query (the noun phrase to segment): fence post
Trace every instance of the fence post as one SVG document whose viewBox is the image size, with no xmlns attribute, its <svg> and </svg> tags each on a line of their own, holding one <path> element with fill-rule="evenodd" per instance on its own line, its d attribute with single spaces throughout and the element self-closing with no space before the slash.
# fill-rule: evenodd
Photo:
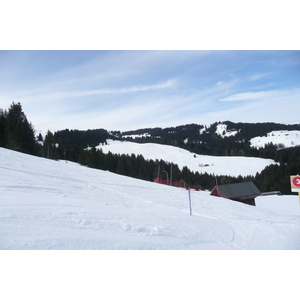
<svg viewBox="0 0 300 300">
<path fill-rule="evenodd" d="M 191 202 L 190 187 L 188 187 L 189 197 L 189 201 L 190 211 L 190 215 L 192 215 L 192 211 Z"/>
</svg>

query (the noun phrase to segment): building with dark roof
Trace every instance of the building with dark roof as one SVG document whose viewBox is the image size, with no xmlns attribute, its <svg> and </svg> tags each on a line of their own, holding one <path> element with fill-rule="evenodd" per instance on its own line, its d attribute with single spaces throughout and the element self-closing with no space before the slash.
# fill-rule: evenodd
<svg viewBox="0 0 300 300">
<path fill-rule="evenodd" d="M 259 196 L 261 193 L 258 188 L 254 185 L 254 183 L 250 181 L 251 182 L 246 182 L 230 184 L 222 185 L 215 186 L 210 195 L 215 196 L 222 197 L 236 201 L 255 206 L 255 197 Z"/>
</svg>

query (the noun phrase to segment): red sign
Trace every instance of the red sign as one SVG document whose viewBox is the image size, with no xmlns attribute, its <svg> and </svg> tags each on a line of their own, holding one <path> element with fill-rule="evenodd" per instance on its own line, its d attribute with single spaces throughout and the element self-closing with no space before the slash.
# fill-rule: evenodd
<svg viewBox="0 0 300 300">
<path fill-rule="evenodd" d="M 300 196 L 300 176 L 298 175 L 293 175 L 295 176 L 290 176 L 290 178 L 291 188 L 292 192 L 298 192 L 299 194 L 299 198 Z"/>
<path fill-rule="evenodd" d="M 296 187 L 300 187 L 300 176 L 296 176 L 298 177 L 294 177 L 292 181 L 293 183 Z"/>
</svg>

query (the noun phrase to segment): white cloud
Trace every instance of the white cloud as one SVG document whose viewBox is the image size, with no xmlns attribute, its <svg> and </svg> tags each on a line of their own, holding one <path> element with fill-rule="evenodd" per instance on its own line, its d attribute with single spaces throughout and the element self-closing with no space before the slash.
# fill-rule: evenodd
<svg viewBox="0 0 300 300">
<path fill-rule="evenodd" d="M 127 88 L 107 89 L 91 90 L 93 91 L 82 92 L 71 94 L 71 97 L 78 96 L 84 96 L 102 94 L 122 93 L 127 93 L 152 90 L 168 88 L 173 87 L 176 80 L 172 79 L 161 84 L 147 85 L 140 85 L 134 86 Z"/>
<path fill-rule="evenodd" d="M 270 91 L 266 92 L 262 91 L 263 92 L 249 92 L 234 94 L 218 100 L 220 101 L 227 102 L 236 101 L 255 100 L 257 100 L 272 96 L 273 95 L 278 91 Z"/>
<path fill-rule="evenodd" d="M 165 82 L 151 85 L 137 85 L 129 87 L 115 88 L 96 89 L 79 91 L 68 91 L 48 92 L 47 90 L 43 91 L 38 91 L 38 93 L 31 91 L 31 100 L 35 96 L 39 98 L 43 98 L 51 101 L 56 100 L 68 98 L 73 98 L 89 96 L 105 94 L 121 94 L 139 92 L 163 89 L 175 87 L 176 79 L 170 79 Z M 25 93 L 21 96 L 24 96 L 29 93 Z"/>
<path fill-rule="evenodd" d="M 249 77 L 251 78 L 248 78 L 252 81 L 255 81 L 261 79 L 265 77 L 267 77 L 271 74 L 267 73 L 257 73 L 255 74 Z"/>
<path fill-rule="evenodd" d="M 194 109 L 191 104 L 189 108 L 189 114 L 178 115 L 177 124 L 183 124 L 194 123 L 208 125 L 218 121 L 247 122 L 251 123 L 262 122 L 270 122 L 290 124 L 299 122 L 299 113 L 296 109 L 300 98 L 300 89 L 291 89 L 293 90 L 288 90 L 265 92 L 265 94 L 260 94 L 260 101 L 254 101 L 228 102 L 223 102 L 222 106 L 219 101 L 217 103 L 212 99 L 208 99 L 200 104 L 198 108 L 195 105 Z"/>
<path fill-rule="evenodd" d="M 222 121 L 229 120 L 235 122 L 266 122 L 289 123 L 294 123 L 299 122 L 299 114 L 296 108 L 299 102 L 300 96 L 300 89 L 295 89 L 291 90 L 273 91 L 267 92 L 251 93 L 252 99 L 256 97 L 259 101 L 247 101 L 235 106 L 229 105 L 225 109 L 213 112 L 210 117 L 216 121 Z"/>
</svg>

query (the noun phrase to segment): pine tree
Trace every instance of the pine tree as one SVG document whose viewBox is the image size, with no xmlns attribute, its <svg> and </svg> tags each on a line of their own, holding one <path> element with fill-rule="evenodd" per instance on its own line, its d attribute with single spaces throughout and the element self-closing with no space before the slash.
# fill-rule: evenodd
<svg viewBox="0 0 300 300">
<path fill-rule="evenodd" d="M 43 138 L 41 133 L 39 133 L 38 138 L 37 138 L 39 142 L 43 142 Z"/>
<path fill-rule="evenodd" d="M 29 123 L 24 112 L 22 111 L 22 107 L 20 103 L 15 104 L 14 101 L 9 109 L 6 119 L 6 125 L 5 132 L 7 141 L 6 143 L 6 147 L 13 150 L 23 152 L 28 154 L 37 155 L 38 153 L 38 147 L 37 142 L 35 138 L 35 132 L 31 123 Z"/>
<path fill-rule="evenodd" d="M 87 157 L 87 151 L 85 151 L 82 147 L 80 150 L 79 157 L 79 161 L 78 159 L 79 164 L 83 165 L 84 166 L 86 165 Z"/>
<path fill-rule="evenodd" d="M 95 147 L 92 147 L 92 149 L 88 151 L 88 154 L 86 158 L 86 163 L 88 167 L 93 168 L 98 168 L 98 156 L 97 151 Z"/>
<path fill-rule="evenodd" d="M 50 159 L 58 159 L 57 150 L 54 143 L 54 136 L 51 131 L 48 130 L 47 134 L 46 134 L 43 146 L 43 156 Z"/>
<path fill-rule="evenodd" d="M 1 109 L 0 110 L 0 147 L 5 147 L 6 145 L 6 136 L 5 132 L 6 124 L 6 117 L 7 113 Z"/>
</svg>

